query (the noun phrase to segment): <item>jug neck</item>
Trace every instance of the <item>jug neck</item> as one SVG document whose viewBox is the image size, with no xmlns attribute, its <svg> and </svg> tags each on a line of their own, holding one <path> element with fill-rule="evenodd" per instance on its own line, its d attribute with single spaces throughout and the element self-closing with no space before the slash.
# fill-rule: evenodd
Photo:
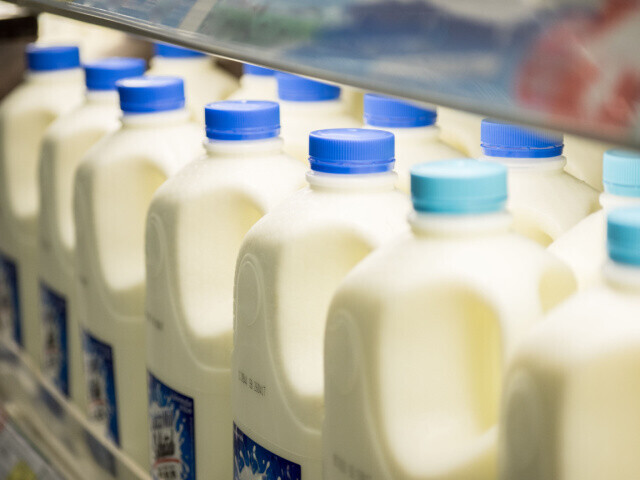
<svg viewBox="0 0 640 480">
<path fill-rule="evenodd" d="M 32 83 L 74 82 L 80 82 L 84 83 L 84 71 L 80 68 L 73 68 L 67 69 L 60 70 L 39 72 L 29 71 L 26 72 L 26 77 L 27 82 Z"/>
<path fill-rule="evenodd" d="M 603 268 L 603 275 L 606 282 L 610 287 L 630 293 L 640 295 L 640 266 L 634 265 L 628 265 L 608 260 Z"/>
<path fill-rule="evenodd" d="M 244 156 L 242 157 L 254 156 L 271 155 L 281 153 L 283 149 L 283 140 L 279 137 L 273 137 L 271 138 L 252 140 L 219 140 L 205 139 L 204 146 L 207 152 L 209 158 L 213 159 L 232 156 Z"/>
<path fill-rule="evenodd" d="M 115 90 L 87 90 L 85 95 L 86 103 L 95 104 L 112 104 L 117 106 L 119 99 L 118 92 Z"/>
<path fill-rule="evenodd" d="M 159 112 L 143 113 L 135 113 L 135 114 L 123 112 L 122 119 L 123 128 L 155 128 L 159 126 L 170 125 L 185 124 L 189 122 L 190 114 L 185 108 Z"/>
<path fill-rule="evenodd" d="M 605 211 L 609 211 L 619 207 L 628 206 L 636 204 L 640 204 L 640 197 L 633 197 L 617 195 L 605 192 L 600 194 L 599 199 L 600 204 Z"/>
<path fill-rule="evenodd" d="M 512 218 L 510 214 L 505 211 L 494 212 L 482 214 L 464 214 L 460 215 L 427 213 L 414 211 L 409 215 L 409 222 L 413 231 L 416 236 L 462 237 L 479 236 L 500 235 L 509 232 L 512 222 Z"/>
<path fill-rule="evenodd" d="M 321 115 L 326 114 L 337 114 L 344 113 L 344 106 L 340 100 L 336 99 L 337 100 L 312 101 L 291 101 L 279 100 L 280 106 L 282 111 L 287 113 L 308 112 L 311 114 L 317 114 Z"/>
<path fill-rule="evenodd" d="M 367 191 L 371 192 L 382 191 L 393 191 L 397 180 L 397 174 L 393 171 L 365 174 L 339 174 L 311 171 L 307 171 L 306 178 L 312 190 L 350 192 L 362 192 Z"/>
<path fill-rule="evenodd" d="M 557 172 L 562 172 L 566 164 L 566 160 L 564 156 L 549 157 L 543 158 L 529 158 L 507 157 L 497 157 L 484 155 L 479 159 L 482 161 L 488 161 L 502 164 L 508 168 L 510 173 L 517 172 L 529 173 L 534 172 L 548 173 Z"/>
<path fill-rule="evenodd" d="M 365 124 L 365 128 L 384 130 L 393 133 L 397 140 L 419 140 L 434 141 L 438 139 L 439 135 L 439 129 L 437 126 L 433 125 L 417 127 L 395 128 L 391 128 L 382 126 L 376 126 Z"/>
</svg>

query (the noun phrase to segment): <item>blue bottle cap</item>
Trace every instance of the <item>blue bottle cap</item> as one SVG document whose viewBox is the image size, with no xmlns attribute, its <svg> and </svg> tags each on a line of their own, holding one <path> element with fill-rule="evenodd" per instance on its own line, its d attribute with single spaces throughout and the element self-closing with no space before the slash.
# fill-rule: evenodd
<svg viewBox="0 0 640 480">
<path fill-rule="evenodd" d="M 73 45 L 65 45 L 45 46 L 34 44 L 30 44 L 26 47 L 27 65 L 29 70 L 36 72 L 43 72 L 77 68 L 80 67 L 80 57 L 78 47 Z"/>
<path fill-rule="evenodd" d="M 319 172 L 339 174 L 365 174 L 392 171 L 394 163 L 394 147 L 395 140 L 393 134 L 382 130 L 350 128 L 319 130 L 311 132 L 309 138 L 309 158 L 311 170 Z"/>
<path fill-rule="evenodd" d="M 184 84 L 182 79 L 177 77 L 153 76 L 141 76 L 118 80 L 116 83 L 120 99 L 120 105 L 123 112 L 128 113 L 149 113 L 180 109 L 185 106 Z"/>
<path fill-rule="evenodd" d="M 276 72 L 274 70 L 250 64 L 245 63 L 243 66 L 243 72 L 245 75 L 266 76 L 274 76 Z"/>
<path fill-rule="evenodd" d="M 146 67 L 146 63 L 143 59 L 137 58 L 114 57 L 86 63 L 84 65 L 86 84 L 87 90 L 115 90 L 117 81 L 124 78 L 140 76 L 144 74 Z"/>
<path fill-rule="evenodd" d="M 603 157 L 603 182 L 605 191 L 610 194 L 631 197 L 640 197 L 640 152 L 627 151 L 623 150 L 608 150 Z"/>
<path fill-rule="evenodd" d="M 524 158 L 548 158 L 560 156 L 563 150 L 563 136 L 534 130 L 520 126 L 489 119 L 484 119 L 481 124 L 481 146 L 485 155 L 495 157 Z"/>
<path fill-rule="evenodd" d="M 276 72 L 276 76 L 278 84 L 278 95 L 281 100 L 290 101 L 308 102 L 334 100 L 340 98 L 340 88 L 336 86 L 305 78 L 299 76 L 281 72 Z"/>
<path fill-rule="evenodd" d="M 640 207 L 635 206 L 620 208 L 612 211 L 608 214 L 607 221 L 607 248 L 610 259 L 619 263 L 636 266 L 640 266 Z"/>
<path fill-rule="evenodd" d="M 276 102 L 266 101 L 253 101 L 239 100 L 237 101 L 221 101 L 208 104 L 205 108 L 206 135 L 209 139 L 218 140 L 255 140 L 276 137 L 280 132 L 280 123 L 279 106 Z"/>
<path fill-rule="evenodd" d="M 203 53 L 198 51 L 197 51 L 178 46 L 160 42 L 154 44 L 154 55 L 167 58 L 186 58 L 203 57 L 207 55 Z"/>
<path fill-rule="evenodd" d="M 439 161 L 419 164 L 411 167 L 411 192 L 414 209 L 419 212 L 439 214 L 481 214 L 502 211 L 505 207 L 507 196 L 507 170 L 503 165 L 492 162 L 483 162 L 467 159 Z"/>
<path fill-rule="evenodd" d="M 366 94 L 364 97 L 364 120 L 367 125 L 378 127 L 395 128 L 404 128 L 429 126 L 435 123 L 437 115 L 435 110 L 421 107 L 412 103 L 376 94 Z"/>
</svg>

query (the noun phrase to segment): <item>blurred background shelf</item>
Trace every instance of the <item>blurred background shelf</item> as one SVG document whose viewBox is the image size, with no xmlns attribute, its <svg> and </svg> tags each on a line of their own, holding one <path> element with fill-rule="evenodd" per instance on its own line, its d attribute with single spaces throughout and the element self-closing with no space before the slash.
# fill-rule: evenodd
<svg viewBox="0 0 640 480">
<path fill-rule="evenodd" d="M 412 99 L 615 142 L 640 147 L 640 23 L 640 0 L 220 0 L 11 0 L 34 11 L 46 11 L 190 47 L 226 57 Z"/>
</svg>

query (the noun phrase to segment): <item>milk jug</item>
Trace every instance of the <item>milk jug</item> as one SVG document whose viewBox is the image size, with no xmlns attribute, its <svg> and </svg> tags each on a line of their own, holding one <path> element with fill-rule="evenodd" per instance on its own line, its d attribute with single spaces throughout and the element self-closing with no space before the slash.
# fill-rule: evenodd
<svg viewBox="0 0 640 480">
<path fill-rule="evenodd" d="M 379 128 L 392 132 L 395 137 L 395 149 L 396 155 L 395 170 L 398 175 L 398 188 L 406 193 L 410 192 L 410 180 L 409 171 L 412 165 L 427 161 L 460 158 L 462 153 L 443 143 L 439 138 L 439 131 L 435 124 L 437 115 L 435 109 L 424 108 L 415 104 L 376 94 L 366 94 L 364 98 L 364 119 L 365 127 Z"/>
<path fill-rule="evenodd" d="M 550 245 L 549 250 L 566 262 L 574 271 L 580 288 L 590 287 L 601 280 L 600 271 L 606 260 L 606 212 L 616 207 L 640 203 L 640 153 L 636 152 L 620 150 L 609 150 L 604 155 L 602 163 L 603 180 L 605 192 L 600 195 L 600 203 L 603 208 L 584 219 Z"/>
<path fill-rule="evenodd" d="M 277 82 L 275 76 L 275 71 L 270 69 L 249 64 L 243 64 L 243 74 L 240 80 L 240 87 L 227 98 L 231 100 L 264 100 L 275 101 L 278 99 L 277 88 Z"/>
<path fill-rule="evenodd" d="M 310 132 L 319 129 L 351 127 L 357 127 L 361 124 L 347 113 L 343 104 L 340 99 L 340 87 L 286 73 L 277 72 L 278 94 L 280 103 L 282 123 L 282 134 L 285 152 L 306 163 L 308 156 L 308 141 Z"/>
<path fill-rule="evenodd" d="M 603 191 L 603 164 L 601 160 L 605 152 L 615 148 L 614 145 L 591 139 L 579 137 L 574 135 L 565 135 L 564 140 L 565 147 L 564 153 L 567 159 L 567 163 L 565 169 L 568 173 L 583 181 L 598 191 Z"/>
<path fill-rule="evenodd" d="M 247 233 L 239 254 L 236 272 L 234 343 L 232 358 L 232 401 L 234 420 L 234 479 L 271 478 L 317 480 L 322 479 L 321 456 L 321 430 L 323 414 L 323 335 L 329 303 L 335 289 L 347 272 L 374 249 L 407 229 L 405 219 L 409 205 L 405 195 L 393 189 L 397 177 L 393 172 L 393 135 L 379 130 L 349 129 L 313 131 L 309 140 L 311 171 L 306 175 L 310 186 L 287 199 L 263 218 Z"/>
<path fill-rule="evenodd" d="M 111 58 L 84 64 L 86 89 L 85 103 L 70 112 L 59 117 L 47 130 L 42 141 L 39 170 L 40 205 L 38 255 L 38 263 L 42 341 L 41 366 L 43 374 L 53 382 L 63 394 L 84 406 L 85 388 L 83 376 L 81 341 L 76 302 L 75 266 L 75 230 L 72 200 L 74 175 L 81 159 L 92 146 L 106 134 L 118 128 L 120 112 L 115 82 L 119 79 L 143 74 L 146 67 L 143 59 L 129 58 Z"/>
<path fill-rule="evenodd" d="M 45 47 L 29 45 L 26 52 L 28 71 L 24 82 L 9 94 L 0 106 L 0 325 L 5 337 L 14 339 L 18 344 L 23 346 L 38 367 L 41 347 L 37 269 L 37 232 L 39 208 L 38 163 L 41 141 L 46 128 L 61 114 L 73 109 L 82 101 L 84 86 L 78 48 L 74 46 L 53 46 Z"/>
<path fill-rule="evenodd" d="M 156 43 L 154 47 L 155 55 L 152 59 L 148 75 L 169 76 L 181 77 L 185 83 L 185 88 L 187 107 L 191 112 L 193 119 L 199 122 L 204 123 L 204 108 L 207 103 L 225 98 L 237 88 L 237 81 L 231 74 L 217 66 L 213 58 L 203 53 L 164 43 Z"/>
<path fill-rule="evenodd" d="M 206 106 L 206 155 L 188 165 L 157 190 L 150 207 L 147 224 L 147 289 L 146 302 L 151 474 L 154 479 L 177 478 L 232 478 L 231 358 L 233 331 L 233 290 L 236 258 L 244 235 L 253 224 L 283 199 L 301 187 L 304 180 L 304 169 L 300 163 L 282 152 L 278 103 L 269 101 L 222 101 Z"/>
<path fill-rule="evenodd" d="M 481 160 L 500 163 L 508 167 L 509 173 L 508 179 L 509 193 L 508 207 L 514 218 L 514 227 L 516 231 L 546 246 L 591 213 L 599 208 L 597 191 L 563 171 L 567 160 L 562 156 L 563 144 L 562 136 L 530 129 L 493 120 L 484 119 L 481 126 L 482 146 L 484 155 Z"/>
<path fill-rule="evenodd" d="M 500 478 L 504 480 L 634 480 L 640 478 L 640 458 L 637 447 L 640 436 L 640 383 L 638 372 L 640 361 L 640 230 L 640 207 L 634 206 L 612 210 L 607 219 L 608 259 L 603 271 L 603 284 L 579 293 L 552 311 L 517 350 L 507 376 L 502 410 Z"/>
<path fill-rule="evenodd" d="M 440 137 L 445 143 L 462 152 L 466 155 L 473 158 L 478 158 L 483 154 L 480 145 L 481 116 L 445 107 L 438 107 L 438 125 L 440 128 Z"/>
<path fill-rule="evenodd" d="M 76 228 L 76 266 L 79 289 L 78 294 L 86 306 L 86 312 L 80 312 L 85 329 L 83 340 L 89 418 L 103 425 L 106 435 L 143 467 L 148 466 L 147 406 L 144 303 L 145 283 L 144 237 L 146 215 L 153 193 L 164 181 L 201 152 L 201 131 L 199 126 L 189 122 L 189 112 L 184 109 L 183 81 L 179 78 L 148 76 L 119 80 L 117 84 L 122 112 L 122 128 L 104 139 L 90 151 L 77 170 L 74 197 L 74 212 Z"/>
<path fill-rule="evenodd" d="M 323 434 L 324 476 L 331 479 L 370 478 L 384 479 L 495 480 L 498 417 L 503 369 L 514 347 L 539 316 L 570 294 L 576 286 L 570 270 L 540 246 L 510 231 L 511 217 L 504 210 L 506 198 L 506 170 L 502 165 L 466 160 L 452 160 L 417 165 L 412 168 L 412 195 L 415 211 L 409 219 L 413 232 L 369 256 L 348 275 L 334 296 L 328 316 L 325 343 L 325 416 Z"/>
</svg>

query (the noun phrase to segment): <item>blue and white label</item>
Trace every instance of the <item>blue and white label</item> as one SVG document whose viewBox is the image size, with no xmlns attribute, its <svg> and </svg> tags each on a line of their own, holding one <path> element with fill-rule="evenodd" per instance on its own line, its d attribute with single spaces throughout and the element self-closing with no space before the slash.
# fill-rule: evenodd
<svg viewBox="0 0 640 480">
<path fill-rule="evenodd" d="M 238 426 L 234 424 L 234 480 L 301 480 L 301 466 L 295 463 L 283 458 L 261 446 L 242 432 Z"/>
<path fill-rule="evenodd" d="M 170 388 L 149 372 L 148 377 L 148 389 L 149 409 L 151 472 L 153 480 L 195 480 L 196 476 L 195 463 L 195 437 L 194 404 L 193 399 Z"/>
<path fill-rule="evenodd" d="M 65 298 L 48 287 L 45 283 L 41 283 L 40 290 L 42 321 L 42 338 L 43 342 L 42 357 L 42 371 L 45 377 L 51 380 L 54 384 L 65 396 L 69 396 L 69 368 L 68 345 L 67 314 L 67 303 Z"/>
<path fill-rule="evenodd" d="M 108 438 L 118 445 L 120 441 L 119 434 L 113 352 L 111 346 L 99 340 L 86 332 L 83 339 L 85 370 L 87 385 L 88 412 L 89 418 L 103 424 Z"/>
<path fill-rule="evenodd" d="M 18 271 L 15 262 L 4 255 L 0 254 L 0 335 L 4 338 L 12 338 L 18 345 L 22 345 L 21 324 L 21 316 L 19 296 L 18 277 Z"/>
</svg>

